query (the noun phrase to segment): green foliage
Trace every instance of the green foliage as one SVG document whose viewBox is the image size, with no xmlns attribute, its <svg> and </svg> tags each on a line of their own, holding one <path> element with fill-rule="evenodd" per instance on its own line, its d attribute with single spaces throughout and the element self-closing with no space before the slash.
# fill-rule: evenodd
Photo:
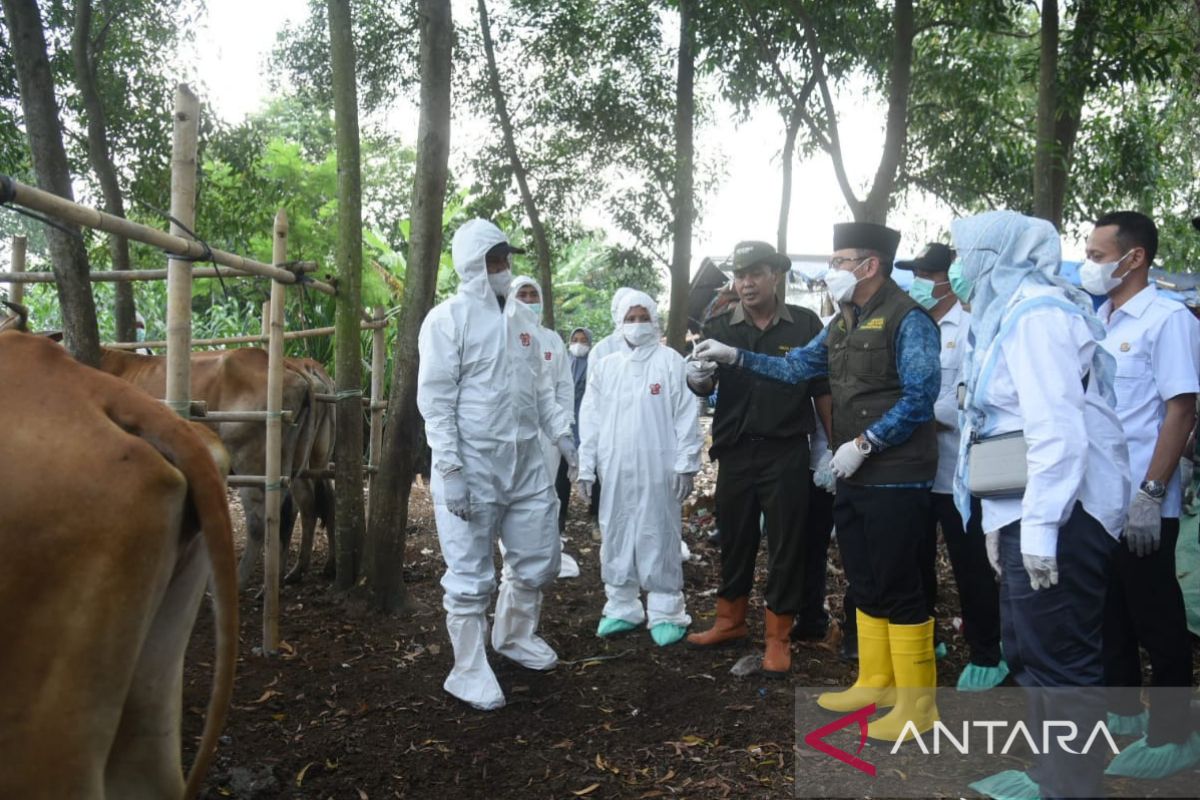
<svg viewBox="0 0 1200 800">
<path fill-rule="evenodd" d="M 559 332 L 565 338 L 574 327 L 588 327 L 597 340 L 613 331 L 610 309 L 612 295 L 619 287 L 628 286 L 644 291 L 654 297 L 660 296 L 663 290 L 661 271 L 639 251 L 611 246 L 598 234 L 577 239 L 561 250 L 556 267 L 556 318 L 559 322 Z"/>
</svg>

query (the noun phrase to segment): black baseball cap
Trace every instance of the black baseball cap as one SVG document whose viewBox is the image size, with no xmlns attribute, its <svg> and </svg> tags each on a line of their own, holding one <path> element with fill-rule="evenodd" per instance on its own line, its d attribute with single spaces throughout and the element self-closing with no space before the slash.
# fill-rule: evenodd
<svg viewBox="0 0 1200 800">
<path fill-rule="evenodd" d="M 791 260 L 785 255 L 778 253 L 775 248 L 766 242 L 758 241 L 742 241 L 735 246 L 733 254 L 733 269 L 735 273 L 757 265 L 761 263 L 766 265 L 776 272 L 787 272 L 792 268 Z"/>
<path fill-rule="evenodd" d="M 523 248 L 514 247 L 507 242 L 501 242 L 488 250 L 485 257 L 485 261 L 499 261 L 505 259 L 512 253 L 523 254 L 527 251 Z"/>
<path fill-rule="evenodd" d="M 955 259 L 957 253 L 950 247 L 941 243 L 934 242 L 928 244 L 914 259 L 906 261 L 897 261 L 894 265 L 898 268 L 912 271 L 929 272 L 946 272 Z"/>
</svg>

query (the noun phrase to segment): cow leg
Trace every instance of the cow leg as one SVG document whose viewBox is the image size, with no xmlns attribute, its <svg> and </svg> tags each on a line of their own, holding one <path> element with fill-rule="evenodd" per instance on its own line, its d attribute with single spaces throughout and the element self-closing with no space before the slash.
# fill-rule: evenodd
<svg viewBox="0 0 1200 800">
<path fill-rule="evenodd" d="M 315 486 L 317 515 L 323 523 L 326 531 L 328 547 L 326 560 L 322 572 L 324 578 L 332 580 L 336 575 L 336 538 L 335 495 L 332 480 L 323 479 L 316 482 Z"/>
<path fill-rule="evenodd" d="M 238 566 L 238 579 L 239 589 L 244 591 L 248 588 L 262 553 L 265 535 L 265 510 L 264 491 L 256 488 L 243 488 L 239 492 L 241 498 L 246 524 L 246 543 Z"/>
<path fill-rule="evenodd" d="M 316 524 L 316 500 L 313 490 L 313 480 L 297 479 L 292 484 L 292 498 L 294 502 L 294 508 L 298 510 L 301 523 L 302 535 L 300 554 L 295 564 L 285 577 L 285 583 L 299 582 L 310 565 L 313 541 Z"/>
<path fill-rule="evenodd" d="M 184 656 L 210 571 L 202 537 L 194 534 L 182 550 L 169 584 L 139 653 L 135 671 L 105 772 L 106 797 L 136 800 L 181 797 L 184 786 L 181 759 L 182 688 Z"/>
</svg>

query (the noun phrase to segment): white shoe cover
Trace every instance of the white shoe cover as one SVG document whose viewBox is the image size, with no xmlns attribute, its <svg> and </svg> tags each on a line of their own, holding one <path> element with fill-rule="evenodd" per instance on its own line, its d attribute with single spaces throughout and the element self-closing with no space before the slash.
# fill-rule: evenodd
<svg viewBox="0 0 1200 800">
<path fill-rule="evenodd" d="M 502 580 L 498 595 L 491 640 L 493 648 L 499 653 L 528 669 L 542 671 L 552 669 L 558 662 L 558 656 L 546 641 L 536 634 L 541 612 L 542 594 L 541 590 L 529 588 L 517 580 Z"/>
<path fill-rule="evenodd" d="M 490 711 L 503 707 L 506 701 L 501 688 L 488 662 L 486 653 L 487 623 L 485 614 L 471 615 L 447 614 L 447 628 L 454 653 L 455 665 L 443 684 L 445 691 L 481 711 Z"/>
</svg>

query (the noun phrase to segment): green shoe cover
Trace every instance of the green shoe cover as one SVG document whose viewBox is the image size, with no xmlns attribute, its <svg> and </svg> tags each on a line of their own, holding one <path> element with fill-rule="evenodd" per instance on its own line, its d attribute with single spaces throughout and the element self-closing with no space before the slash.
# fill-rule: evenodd
<svg viewBox="0 0 1200 800">
<path fill-rule="evenodd" d="M 1170 743 L 1154 747 L 1148 746 L 1147 739 L 1143 737 L 1126 748 L 1110 762 L 1105 772 L 1108 775 L 1147 779 L 1161 779 L 1190 768 L 1200 762 L 1200 733 L 1194 733 L 1181 744 Z"/>
<path fill-rule="evenodd" d="M 1141 736 L 1146 733 L 1148 721 L 1148 711 L 1144 710 L 1136 715 L 1126 716 L 1118 715 L 1111 712 L 1107 713 L 1106 727 L 1113 736 Z"/>
<path fill-rule="evenodd" d="M 1040 793 L 1039 787 L 1024 771 L 1014 770 L 1007 770 L 997 774 L 969 784 L 969 788 L 979 793 L 998 800 L 1038 800 Z"/>
<path fill-rule="evenodd" d="M 606 637 L 632 630 L 639 626 L 635 624 L 621 619 L 602 617 L 598 625 L 596 635 L 599 637 Z"/>
<path fill-rule="evenodd" d="M 944 642 L 938 642 L 935 647 L 935 658 L 940 661 L 946 658 L 948 650 Z"/>
<path fill-rule="evenodd" d="M 957 687 L 958 691 L 967 692 L 980 692 L 987 691 L 1000 685 L 1010 672 L 1006 662 L 1002 658 L 996 666 L 982 666 L 970 663 L 965 667 L 958 680 Z"/>
<path fill-rule="evenodd" d="M 686 634 L 686 627 L 666 622 L 662 622 L 651 627 L 650 632 L 652 638 L 658 646 L 667 646 L 675 643 L 681 640 Z"/>
</svg>

